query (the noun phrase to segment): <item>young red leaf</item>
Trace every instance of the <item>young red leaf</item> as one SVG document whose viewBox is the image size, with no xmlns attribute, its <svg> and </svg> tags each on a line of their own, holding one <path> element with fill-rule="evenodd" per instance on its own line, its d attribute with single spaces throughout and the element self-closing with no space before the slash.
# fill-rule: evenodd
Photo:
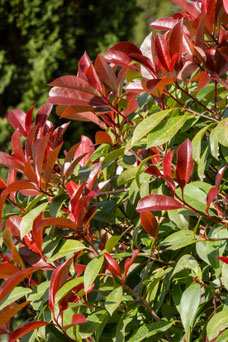
<svg viewBox="0 0 228 342">
<path fill-rule="evenodd" d="M 103 144 L 103 143 L 112 145 L 112 141 L 110 135 L 107 133 L 103 131 L 97 131 L 95 137 L 96 144 Z"/>
<path fill-rule="evenodd" d="M 183 21 L 181 20 L 176 24 L 170 32 L 169 45 L 169 50 L 172 58 L 176 53 L 178 56 L 178 62 L 179 64 L 182 56 L 183 44 Z"/>
<path fill-rule="evenodd" d="M 61 286 L 66 282 L 70 266 L 73 258 L 70 258 L 62 264 L 56 268 L 52 275 L 50 284 L 49 293 L 49 307 L 50 309 L 54 314 L 55 298 L 56 293 Z"/>
<path fill-rule="evenodd" d="M 11 144 L 14 156 L 23 163 L 25 162 L 25 160 L 24 153 L 22 148 L 20 136 L 20 132 L 18 128 L 17 128 L 13 134 L 11 138 Z"/>
<path fill-rule="evenodd" d="M 5 324 L 21 310 L 27 305 L 31 302 L 27 301 L 11 308 L 6 309 L 1 313 L 0 314 L 0 327 L 1 327 Z"/>
<path fill-rule="evenodd" d="M 5 153 L 0 151 L 0 165 L 11 168 L 15 169 L 20 172 L 22 172 L 23 168 L 21 164 L 19 163 L 18 162 L 14 157 L 9 155 Z"/>
<path fill-rule="evenodd" d="M 159 229 L 157 220 L 153 214 L 149 211 L 144 211 L 140 213 L 140 216 L 141 224 L 145 231 L 151 236 L 155 238 L 157 238 L 158 230 Z"/>
<path fill-rule="evenodd" d="M 118 264 L 115 260 L 110 254 L 106 253 L 104 253 L 104 256 L 106 260 L 108 265 L 107 269 L 113 274 L 118 276 L 121 277 L 121 272 L 120 268 Z"/>
<path fill-rule="evenodd" d="M 32 267 L 22 270 L 21 270 L 9 277 L 0 288 L 0 301 L 16 286 L 27 277 L 37 270 L 37 269 Z"/>
<path fill-rule="evenodd" d="M 50 180 L 53 173 L 53 169 L 60 151 L 62 146 L 62 143 L 58 146 L 52 151 L 49 154 L 47 162 L 45 166 L 44 173 L 43 177 L 46 183 L 46 188 Z"/>
<path fill-rule="evenodd" d="M 38 328 L 49 324 L 48 322 L 40 321 L 38 322 L 30 322 L 17 329 L 10 335 L 9 340 L 8 342 L 15 342 L 21 337 L 34 330 Z"/>
<path fill-rule="evenodd" d="M 20 110 L 13 110 L 9 113 L 8 118 L 8 119 L 12 126 L 16 129 L 18 128 L 19 130 L 21 135 L 26 136 L 25 120 L 26 116 L 24 112 Z"/>
<path fill-rule="evenodd" d="M 176 174 L 178 183 L 182 190 L 188 182 L 190 178 L 194 166 L 192 152 L 192 145 L 191 141 L 187 138 L 180 146 L 177 151 L 177 155 Z"/>
<path fill-rule="evenodd" d="M 25 124 L 26 134 L 27 136 L 32 127 L 32 117 L 35 106 L 33 106 L 27 113 L 25 119 Z"/>
<path fill-rule="evenodd" d="M 198 91 L 203 88 L 209 83 L 211 79 L 208 75 L 207 72 L 203 71 L 201 71 L 200 74 L 197 86 L 197 91 Z"/>
<path fill-rule="evenodd" d="M 165 38 L 165 37 L 158 33 L 155 38 L 155 47 L 156 49 L 157 57 L 164 68 L 168 71 L 170 71 L 170 56 L 166 39 Z"/>
<path fill-rule="evenodd" d="M 132 258 L 127 258 L 124 265 L 124 276 L 123 280 L 124 284 L 126 282 L 126 278 L 128 271 L 130 267 L 134 261 L 139 252 L 139 250 L 137 249 L 133 251 L 133 253 Z"/>
<path fill-rule="evenodd" d="M 36 114 L 35 123 L 35 125 L 42 126 L 43 126 L 52 110 L 53 106 L 54 105 L 49 102 L 47 102 L 41 106 L 38 110 Z"/>
<path fill-rule="evenodd" d="M 222 179 L 227 166 L 226 164 L 225 166 L 221 168 L 218 172 L 216 176 L 215 185 L 215 186 L 219 191 L 220 184 Z"/>
<path fill-rule="evenodd" d="M 9 262 L 3 262 L 1 263 L 0 264 L 0 278 L 8 278 L 17 272 L 21 270 L 13 264 Z"/>
<path fill-rule="evenodd" d="M 67 325 L 63 327 L 64 329 L 65 330 L 66 330 L 78 324 L 81 324 L 86 322 L 87 321 L 85 316 L 81 314 L 77 313 L 72 316 L 72 320 L 71 324 Z"/>
<path fill-rule="evenodd" d="M 37 150 L 32 154 L 34 154 L 33 159 L 35 162 L 35 169 L 38 180 L 40 180 L 40 177 L 42 170 L 44 159 L 45 153 L 50 135 L 48 134 L 41 139 L 37 147 Z"/>
<path fill-rule="evenodd" d="M 172 177 L 171 171 L 172 165 L 172 158 L 173 160 L 174 151 L 170 151 L 170 152 L 166 154 L 163 158 L 162 167 L 163 165 L 163 172 L 164 176 Z"/>
<path fill-rule="evenodd" d="M 154 211 L 169 210 L 182 208 L 182 204 L 173 198 L 165 195 L 153 194 L 152 195 L 148 195 L 139 200 L 139 201 L 136 208 L 137 212 L 150 211 Z"/>
<path fill-rule="evenodd" d="M 95 62 L 95 69 L 97 73 L 98 76 L 103 83 L 115 93 L 117 92 L 118 86 L 118 80 L 113 70 L 109 64 L 107 64 L 107 63 L 102 55 L 98 54 L 98 55 Z"/>
<path fill-rule="evenodd" d="M 193 17 L 194 19 L 198 17 L 199 13 L 199 12 L 196 7 L 195 7 L 193 3 L 190 3 L 185 0 L 169 0 L 171 1 L 183 9 Z"/>
<path fill-rule="evenodd" d="M 219 257 L 217 256 L 218 259 L 226 263 L 227 265 L 228 263 L 228 257 L 224 257 L 224 256 Z"/>
<path fill-rule="evenodd" d="M 218 194 L 218 190 L 215 186 L 213 187 L 209 190 L 209 191 L 207 195 L 207 206 L 206 211 L 208 214 L 208 212 L 210 205 L 215 198 L 216 198 Z"/>
<path fill-rule="evenodd" d="M 97 178 L 97 176 L 100 171 L 102 166 L 102 162 L 100 162 L 96 164 L 95 165 L 89 175 L 86 183 L 86 188 L 90 191 L 91 191 L 94 185 Z"/>
<path fill-rule="evenodd" d="M 82 166 L 85 166 L 90 157 L 94 151 L 94 149 L 93 142 L 87 137 L 82 135 L 81 138 L 81 142 L 78 148 L 75 153 L 75 157 L 80 155 L 84 153 L 86 153 L 86 156 L 78 163 Z"/>
</svg>

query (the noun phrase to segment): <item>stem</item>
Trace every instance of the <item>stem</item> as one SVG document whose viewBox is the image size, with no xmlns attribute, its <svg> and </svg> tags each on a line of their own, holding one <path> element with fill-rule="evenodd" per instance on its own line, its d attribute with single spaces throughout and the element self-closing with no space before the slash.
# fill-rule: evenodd
<svg viewBox="0 0 228 342">
<path fill-rule="evenodd" d="M 130 124 L 133 126 L 134 126 L 136 125 L 132 122 L 126 117 L 114 106 L 104 97 L 103 96 L 103 100 L 111 107 L 113 111 L 120 115 L 122 117 Z"/>
</svg>

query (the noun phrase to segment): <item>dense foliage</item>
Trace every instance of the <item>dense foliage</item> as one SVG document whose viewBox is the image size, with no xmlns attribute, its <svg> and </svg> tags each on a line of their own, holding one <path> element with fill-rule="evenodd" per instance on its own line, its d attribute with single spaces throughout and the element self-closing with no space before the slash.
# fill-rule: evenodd
<svg viewBox="0 0 228 342">
<path fill-rule="evenodd" d="M 132 342 L 147 341 L 197 341 L 220 342 L 228 339 L 228 307 L 227 206 L 228 202 L 227 191 L 228 130 L 227 81 L 228 59 L 228 6 L 225 0 L 208 0 L 189 2 L 182 0 L 170 0 L 185 10 L 169 17 L 158 19 L 151 24 L 152 28 L 165 32 L 147 35 L 139 50 L 133 43 L 124 42 L 115 44 L 104 55 L 98 54 L 93 65 L 86 51 L 79 61 L 77 75 L 59 77 L 50 83 L 49 100 L 36 111 L 33 106 L 26 114 L 21 110 L 12 110 L 7 118 L 15 130 L 11 139 L 12 155 L 0 151 L 0 164 L 9 168 L 7 183 L 0 179 L 0 193 L 1 237 L 4 251 L 1 255 L 0 275 L 3 280 L 0 289 L 0 334 L 8 334 L 10 342 L 20 339 L 24 341 L 128 341 Z M 69 123 L 56 127 L 47 118 L 56 104 L 56 113 L 60 118 L 91 122 L 99 127 L 94 143 L 86 136 L 81 136 L 81 141 L 67 150 L 62 149 L 64 135 Z M 12 318 L 19 312 L 24 314 L 25 321 L 18 327 Z M 4 211 L 6 200 L 18 210 L 13 214 Z"/>
</svg>

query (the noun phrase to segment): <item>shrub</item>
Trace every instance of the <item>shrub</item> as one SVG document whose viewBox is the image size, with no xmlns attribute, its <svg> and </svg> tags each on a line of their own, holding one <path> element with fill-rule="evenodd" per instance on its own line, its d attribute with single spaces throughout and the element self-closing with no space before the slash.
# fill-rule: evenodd
<svg viewBox="0 0 228 342">
<path fill-rule="evenodd" d="M 140 48 L 124 41 L 113 46 L 103 56 L 99 54 L 93 64 L 86 53 L 79 59 L 77 76 L 62 76 L 50 83 L 49 101 L 37 110 L 33 123 L 34 107 L 25 114 L 22 110 L 11 111 L 8 118 L 15 130 L 11 138 L 12 156 L 0 151 L 0 164 L 10 168 L 7 183 L 1 180 L 0 210 L 2 222 L 2 242 L 6 252 L 1 254 L 0 274 L 4 282 L 0 288 L 1 334 L 9 334 L 9 341 L 13 342 L 29 333 L 27 341 L 128 341 L 132 342 L 147 341 L 225 341 L 228 335 L 227 286 L 227 195 L 226 168 L 228 151 L 227 114 L 227 36 L 228 10 L 226 2 L 218 1 L 187 2 L 183 0 L 171 0 L 186 11 L 174 14 L 172 18 L 161 18 L 151 24 L 152 28 L 166 32 L 148 35 Z M 54 104 L 58 117 L 91 122 L 100 127 L 95 137 L 95 145 L 86 135 L 68 150 L 61 152 L 67 123 L 55 128 L 48 118 Z M 7 200 L 17 209 L 14 214 L 4 213 L 3 208 Z M 18 327 L 13 317 L 19 312 L 24 313 L 24 323 Z"/>
</svg>

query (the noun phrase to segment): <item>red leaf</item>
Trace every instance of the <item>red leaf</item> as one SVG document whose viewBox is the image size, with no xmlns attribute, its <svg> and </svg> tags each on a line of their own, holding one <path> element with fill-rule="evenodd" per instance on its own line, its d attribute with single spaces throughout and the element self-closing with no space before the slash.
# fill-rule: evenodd
<svg viewBox="0 0 228 342">
<path fill-rule="evenodd" d="M 0 288 L 0 301 L 16 286 L 27 277 L 31 274 L 37 270 L 37 269 L 33 268 L 28 268 L 17 272 L 6 280 L 2 286 Z"/>
<path fill-rule="evenodd" d="M 170 71 L 170 57 L 168 48 L 167 43 L 165 37 L 158 33 L 155 38 L 155 47 L 156 49 L 157 57 L 164 68 L 168 71 Z"/>
<path fill-rule="evenodd" d="M 68 325 L 63 327 L 64 329 L 65 330 L 66 330 L 78 324 L 81 324 L 86 322 L 87 320 L 85 316 L 81 314 L 77 313 L 72 316 L 72 320 L 71 324 Z"/>
<path fill-rule="evenodd" d="M 21 337 L 34 330 L 45 325 L 48 325 L 49 323 L 42 321 L 38 321 L 40 322 L 30 322 L 17 329 L 10 335 L 9 340 L 8 342 L 14 342 Z"/>
<path fill-rule="evenodd" d="M 11 138 L 11 144 L 14 156 L 23 163 L 25 162 L 25 160 L 24 153 L 22 148 L 20 136 L 20 132 L 18 128 L 17 128 L 13 134 Z"/>
<path fill-rule="evenodd" d="M 178 62 L 179 64 L 182 56 L 183 44 L 183 21 L 181 20 L 176 24 L 170 32 L 169 45 L 169 50 L 172 58 L 175 54 L 178 54 Z"/>
<path fill-rule="evenodd" d="M 99 54 L 98 55 L 95 62 L 95 69 L 97 73 L 98 76 L 103 83 L 115 93 L 117 92 L 118 86 L 118 81 L 116 76 L 113 70 L 109 64 L 107 64 L 104 58 L 104 57 Z"/>
<path fill-rule="evenodd" d="M 91 155 L 93 154 L 94 150 L 93 142 L 87 137 L 83 135 L 81 137 L 81 142 L 78 148 L 75 153 L 75 157 L 76 157 L 82 154 L 86 153 L 86 155 L 79 163 L 81 166 L 85 166 Z"/>
<path fill-rule="evenodd" d="M 219 191 L 220 184 L 222 179 L 227 166 L 226 164 L 225 166 L 221 168 L 218 172 L 216 176 L 215 185 L 215 186 Z"/>
<path fill-rule="evenodd" d="M 209 191 L 207 195 L 207 206 L 206 211 L 208 214 L 208 212 L 210 205 L 215 198 L 216 198 L 218 194 L 218 190 L 215 186 L 213 187 L 209 190 Z"/>
<path fill-rule="evenodd" d="M 186 139 L 180 146 L 177 151 L 177 155 L 176 174 L 178 183 L 182 190 L 188 182 L 190 178 L 194 166 L 192 154 L 192 144 L 190 140 Z"/>
<path fill-rule="evenodd" d="M 139 201 L 136 208 L 137 212 L 150 211 L 154 211 L 169 210 L 182 208 L 182 204 L 174 199 L 174 198 L 164 195 L 153 194 L 144 197 L 141 199 Z"/>
<path fill-rule="evenodd" d="M 193 5 L 195 4 L 190 3 L 185 0 L 169 0 L 174 3 L 183 9 L 193 17 L 194 19 L 198 17 L 199 13 L 199 12 L 195 6 Z"/>
<path fill-rule="evenodd" d="M 74 89 L 79 90 L 86 93 L 92 94 L 98 96 L 100 96 L 100 93 L 94 88 L 85 80 L 81 77 L 80 77 L 69 75 L 65 76 L 63 76 L 56 79 L 52 82 L 47 85 L 51 86 L 60 87 Z"/>
<path fill-rule="evenodd" d="M 55 297 L 56 293 L 61 286 L 66 282 L 69 270 L 73 257 L 72 257 L 56 268 L 52 275 L 50 284 L 49 293 L 49 306 L 50 310 L 53 312 L 54 315 Z"/>
<path fill-rule="evenodd" d="M 18 163 L 16 159 L 12 156 L 9 155 L 5 153 L 0 151 L 0 165 L 7 167 L 16 169 L 17 171 L 22 172 L 23 169 L 20 163 Z"/>
<path fill-rule="evenodd" d="M 161 177 L 163 176 L 157 167 L 153 165 L 149 166 L 146 170 L 145 173 L 150 174 L 156 177 Z"/>
<path fill-rule="evenodd" d="M 123 112 L 124 116 L 127 116 L 138 109 L 138 103 L 136 99 L 134 98 L 133 98 L 130 100 L 129 101 L 127 105 L 127 108 L 124 108 Z"/>
<path fill-rule="evenodd" d="M 171 171 L 172 165 L 172 161 L 174 153 L 174 151 L 171 151 L 165 155 L 163 159 L 162 166 L 163 164 L 163 172 L 164 176 L 172 177 Z"/>
<path fill-rule="evenodd" d="M 24 112 L 20 110 L 13 110 L 9 113 L 8 118 L 8 119 L 11 124 L 15 129 L 19 128 L 20 134 L 26 137 L 27 134 L 26 133 L 25 122 L 26 116 Z"/>
<path fill-rule="evenodd" d="M 173 27 L 180 21 L 177 19 L 175 19 L 171 17 L 165 17 L 158 19 L 152 22 L 150 25 L 152 28 L 158 30 L 162 30 L 167 31 L 173 29 Z M 190 34 L 188 30 L 184 24 L 183 29 L 184 33 L 188 35 Z"/>
<path fill-rule="evenodd" d="M 27 301 L 18 305 L 4 310 L 0 315 L 0 327 L 1 327 L 5 324 L 21 310 L 27 305 L 31 302 Z"/>
<path fill-rule="evenodd" d="M 62 143 L 58 146 L 52 151 L 49 154 L 47 162 L 45 166 L 44 173 L 43 177 L 47 185 L 48 185 L 50 178 L 51 180 L 51 175 L 52 175 L 54 171 L 53 169 L 60 151 L 61 147 L 62 147 Z"/>
<path fill-rule="evenodd" d="M 33 112 L 35 107 L 34 106 L 27 112 L 25 120 L 25 125 L 26 133 L 28 134 L 32 127 L 32 118 Z"/>
<path fill-rule="evenodd" d="M 108 144 L 112 145 L 112 141 L 110 135 L 107 133 L 103 131 L 97 131 L 95 137 L 96 144 Z"/>
<path fill-rule="evenodd" d="M 134 261 L 139 252 L 139 250 L 137 249 L 133 251 L 133 253 L 132 258 L 127 258 L 125 262 L 124 269 L 124 274 L 123 283 L 127 282 L 126 281 L 126 278 L 128 271 L 130 267 Z"/>
<path fill-rule="evenodd" d="M 95 165 L 90 173 L 86 183 L 86 188 L 90 191 L 91 191 L 93 187 L 96 180 L 97 176 L 100 171 L 102 166 L 102 162 L 100 162 L 96 164 Z"/>
<path fill-rule="evenodd" d="M 50 114 L 53 107 L 53 104 L 52 104 L 48 102 L 44 104 L 38 109 L 38 110 L 36 114 L 35 123 L 35 125 L 42 126 L 46 121 L 49 115 Z"/>
<path fill-rule="evenodd" d="M 129 42 L 120 42 L 111 47 L 108 51 L 113 50 L 120 51 L 128 55 L 131 53 L 141 54 L 141 52 L 139 48 L 135 45 Z"/>
<path fill-rule="evenodd" d="M 115 50 L 111 48 L 106 52 L 104 57 L 107 62 L 113 63 L 116 65 L 123 66 L 121 67 L 126 67 L 131 63 L 132 59 L 125 53 L 121 51 Z"/>
<path fill-rule="evenodd" d="M 13 264 L 9 262 L 3 262 L 1 263 L 0 264 L 0 278 L 8 278 L 17 272 L 21 270 Z"/>
<path fill-rule="evenodd" d="M 153 214 L 149 211 L 144 211 L 140 213 L 140 218 L 142 226 L 147 233 L 151 236 L 155 238 L 157 238 L 158 230 L 159 229 L 157 220 Z"/>
<path fill-rule="evenodd" d="M 203 71 L 201 71 L 200 74 L 197 86 L 197 91 L 198 91 L 203 88 L 209 83 L 211 79 L 208 75 L 207 72 Z"/>
<path fill-rule="evenodd" d="M 223 2 L 224 8 L 227 14 L 228 14 L 228 4 L 227 0 L 223 0 Z"/>
<path fill-rule="evenodd" d="M 102 88 L 101 83 L 93 65 L 89 57 L 85 50 L 85 52 L 79 61 L 78 66 L 79 73 L 78 71 L 79 76 L 84 77 L 82 76 L 86 77 L 86 78 L 91 86 L 96 89 L 100 92 L 102 92 Z"/>
<path fill-rule="evenodd" d="M 8 186 L 7 185 L 1 177 L 0 179 L 0 189 L 4 189 Z"/>
<path fill-rule="evenodd" d="M 228 257 L 222 257 L 224 256 L 219 257 L 217 256 L 218 259 L 226 263 L 227 265 L 228 263 Z"/>
<path fill-rule="evenodd" d="M 107 269 L 113 274 L 118 276 L 121 277 L 121 272 L 120 268 L 118 264 L 115 260 L 110 254 L 106 253 L 104 253 L 104 256 L 108 264 L 108 265 Z"/>
</svg>

